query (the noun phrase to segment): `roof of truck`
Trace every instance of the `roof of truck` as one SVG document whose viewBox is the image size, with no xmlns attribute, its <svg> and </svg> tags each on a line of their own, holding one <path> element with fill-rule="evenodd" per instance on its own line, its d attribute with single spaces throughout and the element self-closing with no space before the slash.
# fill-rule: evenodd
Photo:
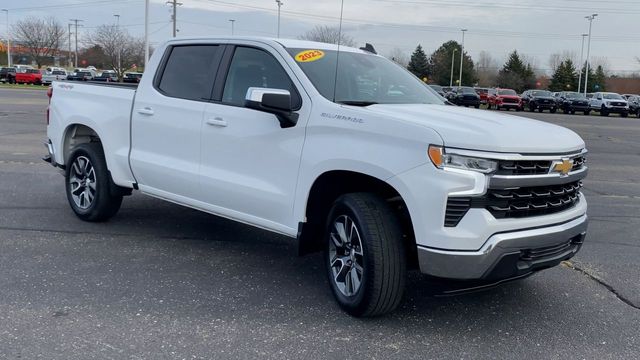
<svg viewBox="0 0 640 360">
<path fill-rule="evenodd" d="M 231 41 L 235 40 L 254 41 L 258 41 L 274 45 L 275 44 L 279 44 L 285 48 L 333 50 L 337 50 L 339 45 L 305 40 L 263 37 L 247 36 L 222 36 L 212 37 L 208 37 L 183 37 L 169 40 L 165 43 L 169 44 L 176 42 L 212 40 L 222 40 Z M 357 48 L 344 46 L 340 46 L 340 51 L 364 53 L 369 53 Z"/>
</svg>

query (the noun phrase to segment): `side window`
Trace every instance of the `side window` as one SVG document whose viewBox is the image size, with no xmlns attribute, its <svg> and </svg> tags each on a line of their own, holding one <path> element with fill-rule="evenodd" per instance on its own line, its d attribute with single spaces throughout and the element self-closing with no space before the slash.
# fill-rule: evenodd
<svg viewBox="0 0 640 360">
<path fill-rule="evenodd" d="M 173 47 L 166 63 L 160 79 L 156 84 L 157 88 L 167 96 L 192 100 L 206 100 L 210 98 L 215 75 L 219 61 L 219 56 L 218 52 L 220 47 L 216 45 L 191 45 L 189 46 L 175 46 Z"/>
<path fill-rule="evenodd" d="M 298 93 L 286 72 L 272 55 L 262 50 L 245 47 L 237 47 L 234 53 L 227 76 L 223 92 L 222 101 L 224 103 L 240 106 L 243 106 L 248 88 L 253 87 L 271 88 L 287 90 L 290 91 L 293 109 L 298 109 L 301 105 L 301 99 Z"/>
</svg>

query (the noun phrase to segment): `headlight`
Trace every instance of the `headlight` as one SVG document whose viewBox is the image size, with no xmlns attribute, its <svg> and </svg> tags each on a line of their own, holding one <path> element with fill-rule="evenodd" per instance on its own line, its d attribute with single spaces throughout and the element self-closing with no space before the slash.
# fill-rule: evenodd
<svg viewBox="0 0 640 360">
<path fill-rule="evenodd" d="M 465 156 L 454 154 L 446 154 L 443 147 L 432 145 L 430 145 L 428 151 L 429 158 L 436 167 L 440 169 L 449 168 L 459 169 L 484 173 L 491 173 L 497 170 L 497 161 L 488 159 Z"/>
</svg>

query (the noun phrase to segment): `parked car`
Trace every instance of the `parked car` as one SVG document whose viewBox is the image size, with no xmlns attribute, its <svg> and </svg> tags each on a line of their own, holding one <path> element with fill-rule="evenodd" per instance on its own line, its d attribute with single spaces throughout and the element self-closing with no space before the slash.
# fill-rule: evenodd
<svg viewBox="0 0 640 360">
<path fill-rule="evenodd" d="M 637 94 L 621 94 L 621 96 L 627 100 L 631 97 L 636 96 L 640 96 Z"/>
<path fill-rule="evenodd" d="M 584 115 L 589 115 L 591 110 L 590 106 L 589 101 L 584 94 L 576 92 L 566 91 L 568 92 L 559 92 L 557 98 L 558 108 L 562 110 L 566 114 L 574 114 L 579 111 L 584 113 Z"/>
<path fill-rule="evenodd" d="M 45 72 L 42 76 L 42 83 L 45 84 L 50 84 L 54 81 L 66 80 L 68 75 L 65 69 L 57 69 L 51 71 Z"/>
<path fill-rule="evenodd" d="M 487 88 L 479 87 L 475 87 L 474 89 L 479 96 L 480 98 L 480 103 L 483 104 L 487 104 L 487 100 L 489 95 L 489 89 Z"/>
<path fill-rule="evenodd" d="M 557 109 L 556 101 L 551 92 L 546 90 L 526 90 L 522 95 L 523 107 L 527 109 L 532 112 L 536 110 L 543 112 L 544 110 L 548 110 L 552 113 L 555 113 Z"/>
<path fill-rule="evenodd" d="M 629 113 L 629 109 L 628 102 L 620 95 L 616 93 L 606 92 L 596 92 L 593 97 L 590 101 L 590 106 L 592 110 L 599 112 L 601 116 L 608 116 L 612 113 L 616 113 L 623 117 L 627 117 Z"/>
<path fill-rule="evenodd" d="M 92 79 L 95 81 L 114 82 L 118 82 L 118 77 L 116 73 L 114 72 L 107 71 L 103 71 L 100 75 Z"/>
<path fill-rule="evenodd" d="M 488 102 L 488 109 L 494 108 L 495 110 L 506 109 L 513 109 L 517 111 L 523 111 L 523 106 L 521 97 L 517 94 L 515 90 L 511 89 L 505 89 L 499 88 L 489 93 Z"/>
<path fill-rule="evenodd" d="M 433 85 L 428 85 L 441 96 L 444 98 L 445 98 L 445 92 L 443 91 L 443 87 L 439 85 L 431 84 Z"/>
<path fill-rule="evenodd" d="M 0 82 L 8 83 L 13 84 L 11 83 L 15 83 L 16 69 L 13 67 L 3 67 L 1 68 L 0 69 Z"/>
<path fill-rule="evenodd" d="M 352 316 L 373 316 L 390 312 L 401 303 L 408 268 L 440 278 L 457 279 L 473 290 L 522 278 L 570 259 L 580 250 L 587 232 L 587 205 L 580 183 L 587 175 L 585 142 L 573 131 L 556 125 L 507 115 L 449 106 L 422 82 L 390 60 L 368 51 L 345 47 L 339 58 L 338 78 L 326 74 L 337 67 L 336 45 L 298 40 L 221 37 L 171 40 L 156 47 L 138 87 L 96 83 L 58 84 L 48 92 L 46 160 L 65 171 L 61 187 L 73 212 L 83 221 L 106 221 L 118 212 L 124 196 L 135 190 L 161 199 L 205 211 L 289 237 L 298 244 L 299 254 L 323 251 L 321 269 L 338 304 Z M 566 302 L 564 291 L 551 285 L 544 294 Z M 376 84 L 374 92 L 362 91 L 360 79 L 368 79 Z M 121 216 L 136 216 L 135 208 Z"/>
<path fill-rule="evenodd" d="M 631 95 L 627 100 L 629 107 L 629 114 L 634 114 L 639 117 L 640 117 L 640 95 Z"/>
<path fill-rule="evenodd" d="M 67 80 L 76 81 L 89 81 L 94 79 L 94 77 L 92 73 L 88 71 L 77 71 L 77 72 L 70 74 L 67 76 Z"/>
<path fill-rule="evenodd" d="M 36 85 L 42 85 L 42 76 L 41 71 L 37 69 L 28 68 L 23 70 L 23 72 L 18 71 L 15 76 L 15 83 L 20 83 Z"/>
<path fill-rule="evenodd" d="M 470 87 L 457 87 L 447 94 L 447 99 L 451 102 L 456 105 L 468 107 L 468 106 L 472 106 L 476 108 L 480 108 L 480 96 L 476 92 L 474 88 Z"/>
<path fill-rule="evenodd" d="M 141 79 L 143 74 L 142 73 L 134 72 L 129 72 L 125 73 L 123 78 L 123 82 L 128 83 L 139 83 Z"/>
</svg>

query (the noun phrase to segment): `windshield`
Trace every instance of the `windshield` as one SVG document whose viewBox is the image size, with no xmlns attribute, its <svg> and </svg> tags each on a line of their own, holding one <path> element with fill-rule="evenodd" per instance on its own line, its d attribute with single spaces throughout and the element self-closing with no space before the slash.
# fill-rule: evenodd
<svg viewBox="0 0 640 360">
<path fill-rule="evenodd" d="M 66 73 L 63 71 L 56 71 L 58 70 L 54 71 L 51 73 L 54 75 L 63 75 Z"/>
<path fill-rule="evenodd" d="M 619 94 L 613 93 L 604 93 L 603 96 L 604 99 L 616 99 L 618 100 L 623 99 Z"/>
<path fill-rule="evenodd" d="M 443 90 L 442 86 L 436 85 L 429 85 L 430 87 L 436 91 L 441 91 Z"/>
<path fill-rule="evenodd" d="M 515 96 L 517 95 L 515 91 L 510 89 L 503 89 L 498 91 L 498 95 L 506 95 Z"/>
<path fill-rule="evenodd" d="M 41 73 L 38 71 L 40 70 L 32 69 L 28 69 L 27 68 L 26 73 L 35 74 Z"/>
<path fill-rule="evenodd" d="M 575 99 L 583 99 L 585 98 L 584 94 L 575 92 L 569 92 L 565 93 L 565 95 L 566 98 Z"/>
<path fill-rule="evenodd" d="M 332 101 L 356 105 L 385 104 L 444 104 L 443 100 L 430 88 L 398 65 L 382 57 L 370 54 L 347 52 L 340 52 L 336 87 L 336 66 L 337 52 L 332 50 L 287 49 L 287 50 L 323 97 Z M 313 54 L 311 58 L 304 58 L 305 54 Z"/>
<path fill-rule="evenodd" d="M 551 92 L 542 90 L 535 90 L 537 91 L 532 91 L 532 95 L 535 96 L 546 97 L 550 97 L 552 96 Z"/>
</svg>

